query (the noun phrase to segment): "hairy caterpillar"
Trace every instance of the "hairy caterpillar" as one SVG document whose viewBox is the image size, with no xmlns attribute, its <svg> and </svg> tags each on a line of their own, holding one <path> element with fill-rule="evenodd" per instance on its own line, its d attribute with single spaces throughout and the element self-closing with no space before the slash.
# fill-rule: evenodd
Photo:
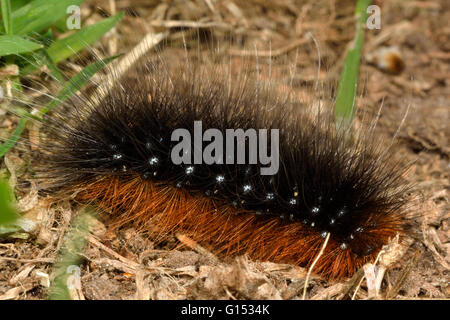
<svg viewBox="0 0 450 320">
<path fill-rule="evenodd" d="M 80 203 L 92 203 L 113 216 L 116 228 L 131 222 L 141 230 L 152 230 L 154 238 L 162 239 L 170 233 L 181 232 L 207 246 L 220 257 L 247 253 L 251 258 L 310 266 L 329 233 L 329 242 L 313 271 L 331 279 L 349 276 L 365 263 L 374 260 L 382 246 L 397 234 L 406 232 L 405 198 L 406 186 L 402 185 L 401 178 L 404 168 L 391 160 L 389 150 L 373 133 L 374 122 L 364 129 L 338 125 L 333 117 L 331 103 L 325 103 L 313 117 L 305 111 L 298 99 L 271 87 L 271 82 L 262 80 L 260 74 L 245 69 L 236 73 L 223 66 L 201 66 L 186 58 L 175 60 L 147 57 L 140 60 L 132 71 L 117 79 L 114 87 L 96 97 L 81 93 L 47 117 L 41 147 L 43 151 L 37 171 L 43 188 L 57 199 L 70 196 Z M 279 129 L 279 169 L 275 175 L 260 175 L 262 163 L 252 164 L 173 164 L 171 151 L 176 143 L 170 138 L 175 129 L 184 128 L 194 137 L 194 121 L 202 121 L 203 130 L 216 129 L 224 135 L 227 129 Z"/>
</svg>

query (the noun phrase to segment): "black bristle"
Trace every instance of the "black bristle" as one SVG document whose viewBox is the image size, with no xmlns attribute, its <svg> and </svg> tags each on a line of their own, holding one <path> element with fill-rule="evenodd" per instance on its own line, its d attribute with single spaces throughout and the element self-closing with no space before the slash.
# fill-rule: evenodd
<svg viewBox="0 0 450 320">
<path fill-rule="evenodd" d="M 70 185 L 77 185 L 100 178 L 105 174 L 120 175 L 138 174 L 144 179 L 178 187 L 225 202 L 244 211 L 252 211 L 259 214 L 283 217 L 288 221 L 298 221 L 315 228 L 320 234 L 330 232 L 331 238 L 339 242 L 343 250 L 350 248 L 356 255 L 364 256 L 382 245 L 374 239 L 371 243 L 358 241 L 361 233 L 370 234 L 371 229 L 381 227 L 372 224 L 376 215 L 398 215 L 403 204 L 405 188 L 401 188 L 400 179 L 403 169 L 391 161 L 382 144 L 374 138 L 373 132 L 355 131 L 349 128 L 337 129 L 333 118 L 326 109 L 312 117 L 301 111 L 286 97 L 279 97 L 262 84 L 244 76 L 233 79 L 231 85 L 222 69 L 204 72 L 179 65 L 166 69 L 166 65 L 150 62 L 140 62 L 138 80 L 126 77 L 98 103 L 79 97 L 51 117 L 45 147 L 52 152 L 46 159 L 44 177 L 52 182 L 55 189 Z M 227 128 L 280 129 L 280 167 L 276 176 L 262 176 L 259 172 L 261 165 L 198 164 L 174 165 L 170 159 L 171 133 L 178 128 L 187 128 L 193 136 L 193 125 L 195 120 L 202 120 L 203 130 L 217 127 L 223 134 Z"/>
</svg>

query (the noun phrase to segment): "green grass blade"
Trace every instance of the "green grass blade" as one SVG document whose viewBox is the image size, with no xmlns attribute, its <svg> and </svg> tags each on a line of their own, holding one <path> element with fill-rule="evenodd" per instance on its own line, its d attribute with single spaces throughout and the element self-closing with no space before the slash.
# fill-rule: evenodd
<svg viewBox="0 0 450 320">
<path fill-rule="evenodd" d="M 0 158 L 2 157 L 16 144 L 20 137 L 25 127 L 27 120 L 26 118 L 22 117 L 19 122 L 18 126 L 17 127 L 11 136 L 6 142 L 1 145 L 0 146 Z"/>
<path fill-rule="evenodd" d="M 1 9 L 3 24 L 5 31 L 6 34 L 11 35 L 13 34 L 12 20 L 11 15 L 11 5 L 10 0 L 0 0 Z"/>
<path fill-rule="evenodd" d="M 39 115 L 40 117 L 59 105 L 71 97 L 75 93 L 82 88 L 83 85 L 97 72 L 104 68 L 109 63 L 118 57 L 120 55 L 116 55 L 94 62 L 86 67 L 67 82 L 57 96 L 57 98 L 53 100 L 40 110 Z M 19 140 L 22 133 L 29 118 L 26 115 L 22 116 L 16 129 L 8 140 L 0 146 L 0 157 L 4 156 L 17 142 Z"/>
<path fill-rule="evenodd" d="M 370 4 L 371 0 L 358 0 L 355 11 L 355 15 L 357 19 L 356 33 L 352 45 L 347 53 L 340 79 L 338 86 L 335 110 L 335 112 L 337 119 L 348 124 L 352 121 L 354 114 L 354 109 L 356 92 L 361 56 L 363 41 L 363 34 L 364 32 L 363 27 L 366 22 L 367 16 L 367 8 Z"/>
<path fill-rule="evenodd" d="M 61 250 L 60 250 L 58 262 L 54 265 L 53 277 L 54 279 L 49 290 L 49 300 L 71 300 L 70 290 L 76 289 L 76 285 L 79 285 L 80 275 L 79 265 L 81 264 L 83 259 L 81 255 L 84 251 L 87 245 L 88 239 L 87 239 L 93 226 L 94 219 L 92 214 L 87 208 L 78 213 L 74 220 L 73 224 L 66 237 Z"/>
<path fill-rule="evenodd" d="M 123 18 L 123 12 L 103 20 L 93 25 L 86 26 L 75 33 L 63 39 L 54 42 L 47 50 L 48 54 L 56 64 L 57 63 L 69 57 L 78 52 L 87 46 L 92 44 L 117 24 Z"/>
<path fill-rule="evenodd" d="M 75 93 L 97 72 L 105 67 L 109 63 L 118 57 L 120 55 L 117 55 L 94 62 L 86 67 L 67 82 L 59 93 L 56 99 L 54 99 L 43 108 L 39 112 L 40 117 L 68 99 Z M 17 142 L 20 138 L 22 132 L 29 117 L 28 118 L 26 115 L 22 116 L 16 129 L 8 140 L 0 146 L 0 157 L 4 156 Z"/>
<path fill-rule="evenodd" d="M 18 10 L 20 8 L 28 4 L 29 3 L 33 1 L 31 0 L 14 0 L 12 3 L 11 7 L 12 11 Z"/>
<path fill-rule="evenodd" d="M 54 62 L 45 49 L 41 49 L 43 50 L 40 50 L 36 53 L 35 58 L 37 60 L 38 64 L 43 66 L 46 65 L 55 79 L 59 81 L 60 83 L 64 82 L 64 78 Z"/>
<path fill-rule="evenodd" d="M 15 221 L 18 217 L 17 212 L 13 205 L 14 196 L 6 180 L 0 179 L 0 225 L 8 224 Z"/>
<path fill-rule="evenodd" d="M 19 36 L 15 35 L 2 35 L 0 38 L 0 57 L 13 54 L 17 54 L 29 52 L 42 48 L 42 45 L 25 39 Z"/>
<path fill-rule="evenodd" d="M 39 115 L 43 115 L 59 105 L 71 97 L 75 93 L 97 72 L 105 67 L 109 63 L 118 57 L 119 55 L 114 56 L 110 57 L 97 61 L 89 65 L 83 69 L 64 85 L 63 89 L 59 93 L 56 99 L 53 100 L 43 108 L 42 108 Z"/>
<path fill-rule="evenodd" d="M 13 20 L 13 26 L 16 34 L 23 35 L 30 33 L 38 33 L 43 31 L 48 28 L 54 23 L 67 15 L 67 8 L 72 5 L 80 5 L 85 0 L 35 0 L 13 12 L 12 14 Z"/>
</svg>

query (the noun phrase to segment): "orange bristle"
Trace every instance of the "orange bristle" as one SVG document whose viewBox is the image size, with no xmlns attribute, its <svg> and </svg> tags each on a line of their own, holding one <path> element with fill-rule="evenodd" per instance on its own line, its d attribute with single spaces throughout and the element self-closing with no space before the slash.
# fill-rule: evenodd
<svg viewBox="0 0 450 320">
<path fill-rule="evenodd" d="M 252 259 L 285 263 L 292 263 L 309 267 L 323 245 L 324 238 L 312 228 L 299 222 L 288 222 L 278 217 L 257 217 L 254 213 L 241 211 L 203 196 L 192 195 L 184 190 L 167 186 L 160 186 L 156 183 L 144 180 L 138 176 L 128 179 L 109 177 L 84 187 L 78 195 L 79 201 L 96 203 L 105 211 L 118 215 L 113 218 L 113 226 L 117 228 L 132 222 L 139 230 L 152 230 L 152 236 L 157 242 L 166 239 L 168 235 L 179 232 L 208 247 L 214 253 L 221 257 L 225 257 L 246 254 Z M 357 257 L 349 250 L 341 250 L 338 243 L 331 238 L 314 268 L 315 272 L 330 278 L 342 278 L 352 275 L 357 269 L 377 256 L 377 251 L 363 257 Z M 385 244 L 396 235 L 396 220 L 388 221 L 389 217 L 385 216 L 385 221 L 376 221 L 382 228 L 371 230 L 371 237 L 364 240 Z"/>
</svg>

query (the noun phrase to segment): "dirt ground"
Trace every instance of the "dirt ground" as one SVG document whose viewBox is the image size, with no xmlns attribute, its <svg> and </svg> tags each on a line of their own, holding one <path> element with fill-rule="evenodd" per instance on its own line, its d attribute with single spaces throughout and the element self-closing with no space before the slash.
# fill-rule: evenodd
<svg viewBox="0 0 450 320">
<path fill-rule="evenodd" d="M 415 212 L 415 236 L 404 254 L 391 263 L 378 293 L 374 295 L 364 280 L 354 296 L 355 299 L 425 299 L 450 297 L 450 219 L 448 198 L 449 176 L 450 44 L 450 1 L 372 1 L 381 8 L 381 29 L 366 30 L 363 63 L 361 67 L 359 109 L 374 113 L 383 105 L 378 127 L 379 134 L 386 136 L 388 144 L 404 119 L 395 141 L 396 154 L 406 163 L 414 162 L 404 178 L 414 184 Z M 286 61 L 295 61 L 297 69 L 292 85 L 301 97 L 309 95 L 317 77 L 318 54 L 310 34 L 314 36 L 320 48 L 322 66 L 318 78 L 326 87 L 334 88 L 340 72 L 347 47 L 353 38 L 355 22 L 353 15 L 354 1 L 313 0 L 194 0 L 182 1 L 122 0 L 110 1 L 90 0 L 82 8 L 83 23 L 91 24 L 112 13 L 124 10 L 127 14 L 117 28 L 106 35 L 101 44 L 108 54 L 129 52 L 146 34 L 170 32 L 166 36 L 171 44 L 158 47 L 162 51 L 183 48 L 182 30 L 190 50 L 197 50 L 196 41 L 203 36 L 217 38 L 232 34 L 234 39 L 229 51 L 233 57 L 254 56 L 256 47 L 259 64 L 266 67 L 271 59 L 275 74 L 287 74 Z M 251 261 L 244 256 L 230 261 L 221 261 L 197 245 L 179 235 L 163 245 L 155 245 L 147 235 L 137 233 L 132 227 L 113 232 L 108 230 L 106 217 L 98 217 L 93 235 L 89 237 L 87 248 L 81 253 L 81 289 L 73 293 L 73 298 L 100 299 L 301 299 L 307 270 L 294 266 Z M 0 299 L 46 299 L 48 292 L 48 277 L 52 278 L 53 268 L 76 211 L 69 203 L 51 205 L 48 199 L 38 196 L 35 185 L 31 182 L 25 187 L 17 186 L 16 191 L 21 197 L 20 206 L 26 218 L 37 223 L 33 230 L 0 238 Z M 355 288 L 355 279 L 338 282 L 329 282 L 314 276 L 309 280 L 307 299 L 350 299 Z M 13 149 L 0 165 L 22 181 L 27 179 L 26 161 L 31 156 Z M 385 49 L 395 47 L 405 68 L 399 73 L 382 71 L 375 58 Z M 11 131 L 18 121 L 6 113 L 0 121 L 1 129 Z M 205 26 L 213 27 L 213 31 L 203 32 Z M 32 140 L 33 129 L 28 134 Z"/>
</svg>

